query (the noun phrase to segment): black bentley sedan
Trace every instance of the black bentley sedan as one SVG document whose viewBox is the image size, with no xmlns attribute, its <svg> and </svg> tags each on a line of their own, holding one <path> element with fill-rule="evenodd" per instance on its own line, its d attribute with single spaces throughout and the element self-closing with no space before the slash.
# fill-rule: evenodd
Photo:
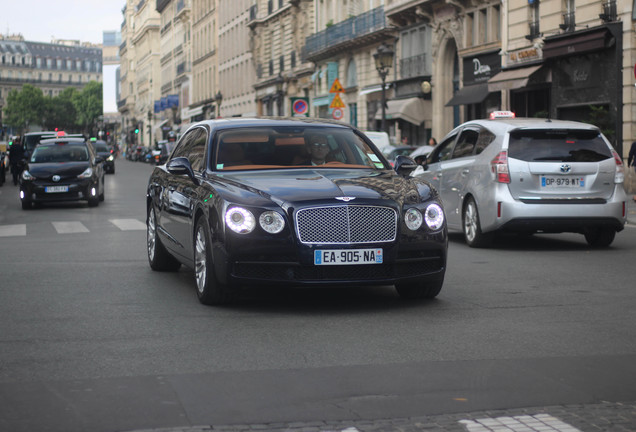
<svg viewBox="0 0 636 432">
<path fill-rule="evenodd" d="M 44 139 L 37 145 L 28 159 L 27 166 L 20 176 L 20 196 L 23 210 L 31 208 L 33 203 L 86 200 L 89 206 L 97 206 L 99 202 L 104 200 L 104 182 L 103 159 L 96 155 L 92 147 L 82 138 L 65 138 Z"/>
<path fill-rule="evenodd" d="M 166 164 L 154 168 L 147 188 L 147 248 L 150 268 L 160 271 L 176 271 L 182 264 L 194 269 L 198 299 L 205 304 L 222 304 L 232 300 L 238 286 L 259 284 L 321 286 L 332 285 L 394 285 L 402 298 L 433 298 L 440 292 L 444 279 L 448 244 L 445 217 L 438 194 L 428 183 L 407 176 L 416 166 L 413 160 L 400 155 L 394 168 L 361 132 L 348 125 L 315 120 L 234 118 L 204 121 L 192 125 L 181 138 Z"/>
</svg>

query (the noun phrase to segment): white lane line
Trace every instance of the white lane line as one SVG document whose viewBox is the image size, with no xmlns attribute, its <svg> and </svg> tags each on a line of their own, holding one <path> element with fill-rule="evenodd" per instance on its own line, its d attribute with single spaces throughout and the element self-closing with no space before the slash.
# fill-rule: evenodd
<svg viewBox="0 0 636 432">
<path fill-rule="evenodd" d="M 51 222 L 58 233 L 58 234 L 81 233 L 90 232 L 81 222 L 74 221 L 70 222 L 63 222 L 57 221 L 59 222 Z"/>
<path fill-rule="evenodd" d="M 24 236 L 26 236 L 26 224 L 17 224 L 13 225 L 0 225 L 0 237 Z"/>
<path fill-rule="evenodd" d="M 135 219 L 110 219 L 110 223 L 111 222 L 123 231 L 138 230 L 146 230 L 146 224 Z"/>
</svg>

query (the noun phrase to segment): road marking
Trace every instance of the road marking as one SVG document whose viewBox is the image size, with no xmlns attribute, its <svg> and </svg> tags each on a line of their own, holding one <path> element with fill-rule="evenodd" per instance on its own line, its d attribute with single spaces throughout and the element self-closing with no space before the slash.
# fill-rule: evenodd
<svg viewBox="0 0 636 432">
<path fill-rule="evenodd" d="M 463 424 L 468 432 L 486 432 L 501 431 L 512 432 L 531 431 L 554 432 L 583 432 L 578 429 L 548 414 L 538 414 L 533 416 L 527 415 L 511 417 L 483 418 L 472 420 L 462 420 L 458 422 Z"/>
<path fill-rule="evenodd" d="M 146 224 L 135 219 L 111 219 L 110 221 L 120 229 L 123 231 L 138 230 L 146 230 Z"/>
<path fill-rule="evenodd" d="M 26 224 L 17 224 L 13 225 L 0 225 L 0 237 L 24 236 L 26 236 Z"/>
<path fill-rule="evenodd" d="M 58 233 L 58 234 L 81 233 L 85 233 L 90 231 L 80 222 L 61 222 L 51 222 Z"/>
</svg>

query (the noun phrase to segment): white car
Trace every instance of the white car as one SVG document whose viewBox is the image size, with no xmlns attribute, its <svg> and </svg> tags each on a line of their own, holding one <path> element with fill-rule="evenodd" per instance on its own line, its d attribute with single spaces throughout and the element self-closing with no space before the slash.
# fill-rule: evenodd
<svg viewBox="0 0 636 432">
<path fill-rule="evenodd" d="M 497 231 L 529 233 L 541 232 L 548 233 L 574 232 L 583 234 L 591 247 L 607 247 L 613 242 L 616 233 L 622 230 L 626 221 L 626 195 L 623 187 L 624 169 L 621 158 L 596 126 L 577 122 L 543 119 L 517 119 L 508 117 L 499 119 L 469 121 L 454 129 L 434 148 L 423 171 L 415 175 L 429 181 L 441 194 L 449 229 L 463 231 L 467 244 L 472 247 L 487 246 Z"/>
</svg>

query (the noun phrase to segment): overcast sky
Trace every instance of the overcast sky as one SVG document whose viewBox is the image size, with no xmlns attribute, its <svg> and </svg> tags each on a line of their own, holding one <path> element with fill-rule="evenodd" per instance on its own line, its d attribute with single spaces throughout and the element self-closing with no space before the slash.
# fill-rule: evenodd
<svg viewBox="0 0 636 432">
<path fill-rule="evenodd" d="M 0 34 L 12 34 L 21 33 L 27 41 L 51 42 L 51 38 L 79 40 L 83 42 L 102 43 L 102 32 L 106 30 L 120 30 L 123 18 L 121 11 L 125 4 L 125 0 L 2 0 L 2 6 L 0 10 Z"/>
</svg>

